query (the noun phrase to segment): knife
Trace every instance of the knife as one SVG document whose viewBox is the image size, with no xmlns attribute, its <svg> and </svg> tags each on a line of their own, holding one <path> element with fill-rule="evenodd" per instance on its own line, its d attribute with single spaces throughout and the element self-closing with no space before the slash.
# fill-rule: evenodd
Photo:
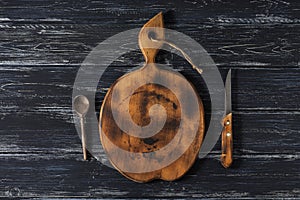
<svg viewBox="0 0 300 200">
<path fill-rule="evenodd" d="M 222 138 L 222 148 L 221 163 L 225 169 L 231 166 L 232 162 L 233 142 L 232 122 L 232 111 L 231 92 L 231 69 L 230 69 L 227 75 L 225 85 L 225 116 L 222 121 L 223 128 L 221 136 Z"/>
</svg>

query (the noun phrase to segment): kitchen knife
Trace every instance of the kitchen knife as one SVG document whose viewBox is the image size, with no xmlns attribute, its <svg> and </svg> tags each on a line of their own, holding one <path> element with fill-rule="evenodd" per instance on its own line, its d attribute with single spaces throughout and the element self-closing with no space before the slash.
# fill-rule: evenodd
<svg viewBox="0 0 300 200">
<path fill-rule="evenodd" d="M 223 128 L 221 136 L 222 138 L 222 147 L 221 164 L 226 168 L 230 167 L 232 163 L 233 142 L 232 122 L 232 116 L 231 87 L 231 69 L 230 69 L 227 75 L 225 85 L 225 116 L 222 121 Z"/>
</svg>

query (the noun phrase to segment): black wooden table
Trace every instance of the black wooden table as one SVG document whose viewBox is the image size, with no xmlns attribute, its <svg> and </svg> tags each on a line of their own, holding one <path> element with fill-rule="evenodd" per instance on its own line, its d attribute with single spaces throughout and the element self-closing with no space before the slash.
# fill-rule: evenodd
<svg viewBox="0 0 300 200">
<path fill-rule="evenodd" d="M 115 2 L 62 0 L 0 0 L 0 7 L 0 155 L 0 197 L 51 197 L 148 198 L 154 197 L 159 198 L 274 198 L 291 197 L 300 198 L 300 160 L 300 70 L 299 65 L 300 29 L 299 1 L 272 0 L 257 0 L 243 1 L 215 0 L 164 2 L 120 1 Z M 81 143 L 74 126 L 72 116 L 72 86 L 80 65 L 93 47 L 107 38 L 120 32 L 133 28 L 140 28 L 149 19 L 161 11 L 168 11 L 165 17 L 166 27 L 184 33 L 199 42 L 213 58 L 224 78 L 229 67 L 233 69 L 233 86 L 234 142 L 234 165 L 228 169 L 222 168 L 219 162 L 220 150 L 220 141 L 205 159 L 198 160 L 186 176 L 176 182 L 155 181 L 144 185 L 127 180 L 116 171 L 103 165 L 98 160 L 82 161 Z M 130 68 L 143 60 L 139 51 L 122 57 L 107 70 L 105 77 L 99 84 L 98 101 L 99 106 L 109 85 Z M 162 62 L 174 61 L 188 66 L 183 60 L 167 52 L 161 52 L 158 59 Z M 204 95 L 204 103 L 210 100 Z"/>
</svg>

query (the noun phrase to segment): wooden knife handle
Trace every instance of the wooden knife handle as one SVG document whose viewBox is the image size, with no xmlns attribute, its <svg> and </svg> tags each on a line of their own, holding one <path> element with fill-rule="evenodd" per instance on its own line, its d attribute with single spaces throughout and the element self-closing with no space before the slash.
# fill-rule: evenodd
<svg viewBox="0 0 300 200">
<path fill-rule="evenodd" d="M 232 162 L 233 143 L 233 139 L 232 124 L 232 113 L 228 113 L 230 114 L 226 115 L 222 122 L 223 126 L 222 135 L 222 148 L 221 163 L 223 166 L 223 167 L 227 168 L 231 166 Z"/>
</svg>

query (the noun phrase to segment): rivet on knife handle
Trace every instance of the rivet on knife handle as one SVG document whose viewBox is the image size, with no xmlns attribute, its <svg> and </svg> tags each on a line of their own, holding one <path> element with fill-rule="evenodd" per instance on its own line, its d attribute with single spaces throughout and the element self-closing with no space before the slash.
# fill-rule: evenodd
<svg viewBox="0 0 300 200">
<path fill-rule="evenodd" d="M 228 168 L 232 163 L 233 144 L 232 121 L 232 113 L 228 113 L 223 120 L 223 124 L 222 139 L 222 149 L 221 160 L 221 164 L 224 166 L 222 167 Z"/>
</svg>

